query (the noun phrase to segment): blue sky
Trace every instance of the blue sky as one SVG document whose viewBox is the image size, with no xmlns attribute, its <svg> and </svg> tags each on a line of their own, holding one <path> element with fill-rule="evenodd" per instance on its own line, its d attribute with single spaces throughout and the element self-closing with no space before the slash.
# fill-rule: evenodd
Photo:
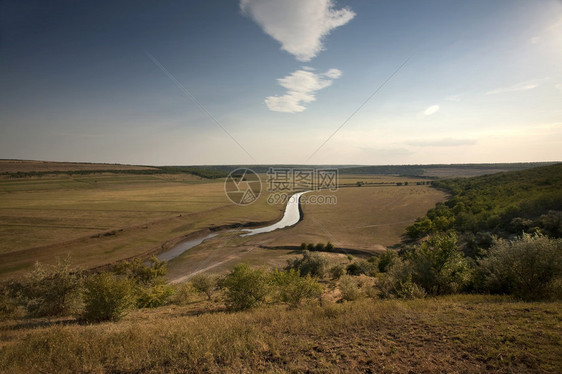
<svg viewBox="0 0 562 374">
<path fill-rule="evenodd" d="M 209 1 L 157 1 L 3 0 L 0 4 L 0 158 L 9 158 L 149 164 L 245 164 L 249 163 L 392 164 L 543 161 L 562 160 L 562 2 L 558 0 L 384 1 L 275 0 Z"/>
</svg>

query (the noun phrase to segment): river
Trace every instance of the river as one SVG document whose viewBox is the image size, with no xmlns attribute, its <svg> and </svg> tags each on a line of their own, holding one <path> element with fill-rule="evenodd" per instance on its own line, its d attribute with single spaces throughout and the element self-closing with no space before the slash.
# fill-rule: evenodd
<svg viewBox="0 0 562 374">
<path fill-rule="evenodd" d="M 245 237 L 268 232 L 292 226 L 299 222 L 301 218 L 301 211 L 299 208 L 300 197 L 308 191 L 296 193 L 290 196 L 284 211 L 283 217 L 277 222 L 271 225 L 259 228 L 251 229 L 243 229 L 240 236 Z M 169 261 L 179 256 L 186 251 L 219 234 L 219 232 L 214 232 L 206 236 L 181 242 L 175 246 L 166 251 L 161 253 L 157 256 L 159 260 L 164 260 Z"/>
</svg>

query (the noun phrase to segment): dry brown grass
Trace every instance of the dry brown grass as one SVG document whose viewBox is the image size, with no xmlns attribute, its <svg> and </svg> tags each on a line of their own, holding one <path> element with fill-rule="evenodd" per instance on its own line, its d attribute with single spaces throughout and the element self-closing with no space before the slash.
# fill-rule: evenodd
<svg viewBox="0 0 562 374">
<path fill-rule="evenodd" d="M 280 218 L 282 207 L 267 205 L 264 197 L 252 205 L 243 207 L 232 204 L 224 194 L 223 181 L 205 181 L 198 177 L 119 175 L 93 175 L 80 177 L 62 176 L 0 180 L 0 277 L 7 277 L 18 273 L 32 265 L 34 261 L 52 262 L 56 256 L 64 257 L 70 253 L 75 265 L 86 267 L 98 266 L 118 260 L 157 250 L 165 243 L 176 240 L 209 227 L 239 223 L 270 221 Z"/>
<path fill-rule="evenodd" d="M 395 186 L 342 188 L 334 193 L 327 191 L 313 192 L 309 194 L 336 195 L 337 205 L 303 205 L 304 219 L 294 227 L 250 237 L 240 237 L 235 233 L 229 233 L 213 238 L 190 250 L 170 262 L 169 278 L 173 280 L 184 279 L 194 273 L 203 271 L 217 273 L 223 273 L 239 263 L 244 262 L 254 265 L 265 265 L 273 267 L 285 267 L 288 259 L 296 257 L 301 243 L 331 242 L 344 254 L 326 254 L 334 262 L 347 262 L 346 254 L 367 257 L 399 243 L 405 228 L 438 202 L 445 200 L 445 194 L 427 186 Z"/>
<path fill-rule="evenodd" d="M 479 373 L 484 372 L 514 373 L 535 372 L 553 373 L 562 371 L 562 308 L 560 303 L 529 303 L 513 302 L 504 298 L 481 296 L 455 296 L 413 301 L 375 301 L 367 299 L 342 304 L 326 303 L 322 307 L 316 303 L 289 311 L 283 306 L 272 306 L 248 312 L 228 313 L 221 311 L 221 302 L 199 301 L 183 307 L 173 306 L 131 313 L 123 322 L 86 326 L 71 322 L 31 320 L 2 325 L 2 349 L 0 353 L 0 371 L 12 373 L 45 372 L 73 373 L 78 372 L 268 372 L 311 372 L 318 373 L 351 372 Z"/>
<path fill-rule="evenodd" d="M 324 242 L 331 241 L 336 247 L 365 250 L 382 249 L 399 243 L 405 227 L 413 223 L 416 218 L 422 216 L 439 201 L 445 200 L 446 196 L 443 192 L 424 186 L 411 185 L 405 186 L 365 187 L 342 188 L 335 192 L 326 191 L 309 193 L 309 194 L 334 195 L 337 199 L 337 205 L 303 205 L 304 219 L 297 226 L 284 230 L 256 236 L 246 242 L 247 245 L 296 246 L 303 242 Z"/>
</svg>

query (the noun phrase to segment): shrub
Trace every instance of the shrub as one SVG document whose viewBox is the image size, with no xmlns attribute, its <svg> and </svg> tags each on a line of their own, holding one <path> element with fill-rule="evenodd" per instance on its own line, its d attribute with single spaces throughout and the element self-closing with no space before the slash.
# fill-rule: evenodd
<svg viewBox="0 0 562 374">
<path fill-rule="evenodd" d="M 342 300 L 350 301 L 357 300 L 361 296 L 361 292 L 357 280 L 350 276 L 344 275 L 340 280 L 338 287 L 341 293 Z"/>
<path fill-rule="evenodd" d="M 325 247 L 325 250 L 328 252 L 332 252 L 334 249 L 334 245 L 330 242 L 328 240 L 328 242 Z"/>
<path fill-rule="evenodd" d="M 67 315 L 76 312 L 80 305 L 81 281 L 81 275 L 79 271 L 72 270 L 70 264 L 70 258 L 68 257 L 63 261 L 57 260 L 57 265 L 51 265 L 43 264 L 36 262 L 33 270 L 26 274 L 21 283 L 13 284 L 12 291 L 23 305 L 29 315 L 37 317 L 44 316 L 56 316 Z"/>
<path fill-rule="evenodd" d="M 388 271 L 388 270 L 392 265 L 398 257 L 396 252 L 391 250 L 387 250 L 380 256 L 378 264 L 378 270 L 383 273 Z"/>
<path fill-rule="evenodd" d="M 437 234 L 432 236 L 421 244 L 411 255 L 410 261 L 412 268 L 412 280 L 429 294 L 436 295 L 454 293 L 459 291 L 470 282 L 472 274 L 467 262 L 461 251 L 457 247 L 457 239 L 454 233 L 447 234 Z"/>
<path fill-rule="evenodd" d="M 149 260 L 149 265 L 146 265 L 144 261 L 138 258 L 131 261 L 126 261 L 115 266 L 114 270 L 116 274 L 123 275 L 134 280 L 135 283 L 145 285 L 159 283 L 168 272 L 166 260 L 159 261 L 156 256 L 152 256 Z"/>
<path fill-rule="evenodd" d="M 140 259 L 135 259 L 131 261 L 127 261 L 117 265 L 114 270 L 116 274 L 130 279 L 134 286 L 134 292 L 136 299 L 136 306 L 139 308 L 158 307 L 166 304 L 174 291 L 173 287 L 167 285 L 164 277 L 167 273 L 167 265 L 166 261 L 159 261 L 155 255 L 149 259 L 148 265 Z"/>
<path fill-rule="evenodd" d="M 367 275 L 372 276 L 375 274 L 375 267 L 373 263 L 367 261 L 361 260 L 360 261 L 356 261 L 351 264 L 348 265 L 346 269 L 347 274 L 356 276 L 359 275 L 363 274 Z"/>
<path fill-rule="evenodd" d="M 136 306 L 139 308 L 153 308 L 165 305 L 169 302 L 170 297 L 174 294 L 174 287 L 165 283 L 161 283 L 150 286 L 140 287 L 134 287 L 136 298 Z"/>
<path fill-rule="evenodd" d="M 562 298 L 562 239 L 552 239 L 539 235 L 532 236 L 525 234 L 520 238 L 511 242 L 500 239 L 489 249 L 488 253 L 479 263 L 479 268 L 483 281 L 485 290 L 494 293 L 502 293 L 511 294 L 526 300 L 553 299 Z"/>
<path fill-rule="evenodd" d="M 426 293 L 423 288 L 422 288 L 412 281 L 412 277 L 410 273 L 405 281 L 400 283 L 399 287 L 396 290 L 396 297 L 403 299 L 411 299 L 422 298 L 426 296 Z"/>
<path fill-rule="evenodd" d="M 320 297 L 322 293 L 322 287 L 317 281 L 317 280 L 308 275 L 301 277 L 298 271 L 294 269 L 291 269 L 287 271 L 276 271 L 273 275 L 273 283 L 275 286 L 276 296 L 279 301 L 286 302 L 292 307 L 298 306 L 302 300 L 307 299 Z"/>
<path fill-rule="evenodd" d="M 122 318 L 130 308 L 134 305 L 135 301 L 133 294 L 133 285 L 130 279 L 105 272 L 103 273 L 95 274 L 86 279 L 84 294 L 84 299 L 85 307 L 83 317 L 86 321 L 92 322 L 109 321 L 116 321 Z"/>
<path fill-rule="evenodd" d="M 317 243 L 315 247 L 315 251 L 324 251 L 325 247 L 326 246 L 322 243 Z"/>
<path fill-rule="evenodd" d="M 0 321 L 9 318 L 13 317 L 16 313 L 18 305 L 17 301 L 12 292 L 11 288 L 9 284 L 0 284 Z"/>
<path fill-rule="evenodd" d="M 239 310 L 250 309 L 263 303 L 270 291 L 270 280 L 268 275 L 263 268 L 252 268 L 246 264 L 237 265 L 222 281 L 220 285 L 226 288 L 226 303 L 228 308 L 232 310 Z"/>
<path fill-rule="evenodd" d="M 300 246 L 300 249 L 304 251 L 305 250 L 307 249 L 307 244 L 304 242 L 302 242 Z"/>
<path fill-rule="evenodd" d="M 338 279 L 342 277 L 346 273 L 346 269 L 343 264 L 339 264 L 334 266 L 330 269 L 330 274 L 333 280 L 334 279 Z"/>
<path fill-rule="evenodd" d="M 193 295 L 195 295 L 198 291 L 194 289 L 194 288 L 190 282 L 185 282 L 187 283 L 182 283 L 173 285 L 174 289 L 174 292 L 170 299 L 170 303 L 178 305 L 185 305 L 189 303 Z"/>
<path fill-rule="evenodd" d="M 190 280 L 190 282 L 195 290 L 206 294 L 208 300 L 211 300 L 213 292 L 214 292 L 217 285 L 217 277 L 207 274 L 200 273 L 193 276 Z"/>
<path fill-rule="evenodd" d="M 315 245 L 312 243 L 308 243 L 306 249 L 309 251 L 314 251 L 315 249 Z"/>
<path fill-rule="evenodd" d="M 322 278 L 325 274 L 328 262 L 325 257 L 317 253 L 312 253 L 308 250 L 303 252 L 302 256 L 303 257 L 299 259 L 289 260 L 287 269 L 294 269 L 299 271 L 302 276 L 310 275 Z"/>
<path fill-rule="evenodd" d="M 376 286 L 380 292 L 380 297 L 384 299 L 393 298 L 400 298 L 409 293 L 402 288 L 409 287 L 409 282 L 411 282 L 412 276 L 412 267 L 409 261 L 403 261 L 399 258 L 397 258 L 386 272 L 380 275 L 376 284 Z"/>
</svg>

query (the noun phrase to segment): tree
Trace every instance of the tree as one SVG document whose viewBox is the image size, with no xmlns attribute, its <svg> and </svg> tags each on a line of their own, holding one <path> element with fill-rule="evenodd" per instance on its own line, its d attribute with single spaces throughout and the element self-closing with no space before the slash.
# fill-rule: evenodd
<svg viewBox="0 0 562 374">
<path fill-rule="evenodd" d="M 252 308 L 264 303 L 266 298 L 270 291 L 270 280 L 268 275 L 263 268 L 252 268 L 246 264 L 239 264 L 222 280 L 221 285 L 226 288 L 226 302 L 229 309 L 234 310 L 243 310 Z"/>
<path fill-rule="evenodd" d="M 206 294 L 208 300 L 211 300 L 214 291 L 217 285 L 217 277 L 207 274 L 200 273 L 193 276 L 190 281 L 194 289 L 198 291 Z"/>
<path fill-rule="evenodd" d="M 70 257 L 62 261 L 58 258 L 56 265 L 43 264 L 36 262 L 32 271 L 25 275 L 23 281 L 12 285 L 12 290 L 26 309 L 29 315 L 38 317 L 43 316 L 54 316 L 67 315 L 74 312 L 78 309 L 80 301 L 81 283 L 81 273 L 79 270 L 71 269 L 70 261 Z"/>
</svg>

